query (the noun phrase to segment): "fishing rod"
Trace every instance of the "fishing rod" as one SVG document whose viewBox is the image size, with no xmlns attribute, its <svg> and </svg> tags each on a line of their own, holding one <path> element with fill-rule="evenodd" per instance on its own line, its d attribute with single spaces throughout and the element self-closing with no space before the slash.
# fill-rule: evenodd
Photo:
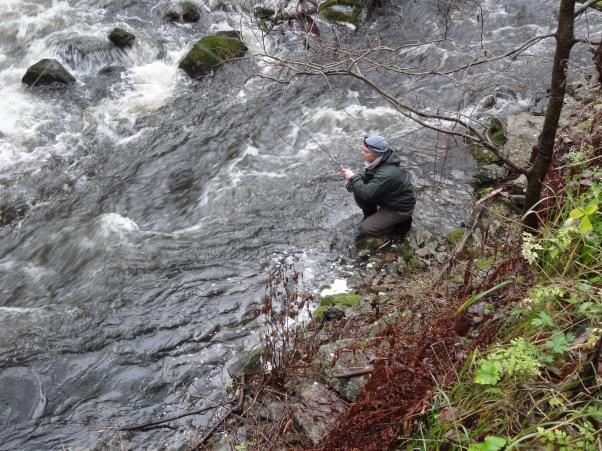
<svg viewBox="0 0 602 451">
<path fill-rule="evenodd" d="M 278 108 L 281 114 L 293 125 L 306 135 L 312 142 L 316 144 L 319 150 L 320 150 L 341 169 L 344 167 L 341 162 L 330 153 L 315 139 L 306 131 L 300 126 L 291 119 L 282 109 Z"/>
</svg>

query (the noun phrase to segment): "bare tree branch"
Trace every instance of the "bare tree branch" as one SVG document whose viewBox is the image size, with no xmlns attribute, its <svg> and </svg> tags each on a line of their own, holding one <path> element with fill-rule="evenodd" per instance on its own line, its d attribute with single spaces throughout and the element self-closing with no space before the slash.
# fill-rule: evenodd
<svg viewBox="0 0 602 451">
<path fill-rule="evenodd" d="M 580 7 L 575 10 L 575 17 L 579 16 L 581 14 L 599 0 L 588 0 Z"/>
</svg>

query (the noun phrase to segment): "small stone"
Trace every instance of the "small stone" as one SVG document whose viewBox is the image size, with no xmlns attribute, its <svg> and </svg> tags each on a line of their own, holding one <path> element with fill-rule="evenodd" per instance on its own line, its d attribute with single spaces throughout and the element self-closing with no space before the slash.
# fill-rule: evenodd
<svg viewBox="0 0 602 451">
<path fill-rule="evenodd" d="M 526 189 L 528 181 L 526 176 L 525 174 L 521 174 L 518 178 L 514 179 L 511 183 L 511 186 L 516 189 L 519 193 L 524 193 Z"/>
<path fill-rule="evenodd" d="M 483 107 L 486 108 L 491 108 L 495 106 L 496 102 L 496 98 L 493 96 L 489 96 L 485 98 L 483 102 Z"/>
</svg>

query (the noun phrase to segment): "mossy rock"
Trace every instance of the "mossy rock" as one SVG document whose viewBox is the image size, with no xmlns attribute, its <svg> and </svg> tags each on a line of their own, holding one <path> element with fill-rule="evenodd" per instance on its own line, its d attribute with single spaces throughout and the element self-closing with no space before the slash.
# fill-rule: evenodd
<svg viewBox="0 0 602 451">
<path fill-rule="evenodd" d="M 76 82 L 76 80 L 57 60 L 51 59 L 43 59 L 28 68 L 21 82 L 31 87 L 35 86 L 50 85 L 68 85 Z"/>
<path fill-rule="evenodd" d="M 345 294 L 329 295 L 320 298 L 320 306 L 328 307 L 330 306 L 341 305 L 345 307 L 350 307 L 360 305 L 361 295 L 357 294 L 347 293 L 343 293 Z"/>
<path fill-rule="evenodd" d="M 357 27 L 361 10 L 361 1 L 357 0 L 327 0 L 321 4 L 318 11 L 321 16 L 327 20 L 335 22 L 344 22 L 349 23 Z"/>
<path fill-rule="evenodd" d="M 122 28 L 116 27 L 109 33 L 109 39 L 112 43 L 118 47 L 122 48 L 127 47 L 131 47 L 135 40 L 135 36 Z"/>
<path fill-rule="evenodd" d="M 500 120 L 497 117 L 493 116 L 490 119 L 490 126 L 487 131 L 487 135 L 492 144 L 497 148 L 500 148 L 507 143 L 507 138 L 504 133 L 503 126 Z"/>
<path fill-rule="evenodd" d="M 337 320 L 345 317 L 345 313 L 338 305 L 333 307 L 333 306 L 322 305 L 317 307 L 313 314 L 314 319 L 320 321 L 324 320 L 326 321 Z"/>
<path fill-rule="evenodd" d="M 470 152 L 473 157 L 478 163 L 485 164 L 494 164 L 500 161 L 491 151 L 475 143 L 471 143 L 469 147 Z"/>
<path fill-rule="evenodd" d="M 179 67 L 192 77 L 200 77 L 207 74 L 212 70 L 218 67 L 226 61 L 243 56 L 247 50 L 247 46 L 240 40 L 218 35 L 210 35 L 202 38 L 198 41 L 181 61 Z"/>
</svg>

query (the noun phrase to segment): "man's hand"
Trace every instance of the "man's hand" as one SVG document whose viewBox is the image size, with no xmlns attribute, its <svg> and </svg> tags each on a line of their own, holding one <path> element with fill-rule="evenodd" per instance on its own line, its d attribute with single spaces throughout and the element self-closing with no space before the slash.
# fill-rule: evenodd
<svg viewBox="0 0 602 451">
<path fill-rule="evenodd" d="M 343 177 L 347 180 L 350 180 L 355 174 L 353 171 L 347 168 L 345 168 L 341 166 L 341 173 Z"/>
</svg>

